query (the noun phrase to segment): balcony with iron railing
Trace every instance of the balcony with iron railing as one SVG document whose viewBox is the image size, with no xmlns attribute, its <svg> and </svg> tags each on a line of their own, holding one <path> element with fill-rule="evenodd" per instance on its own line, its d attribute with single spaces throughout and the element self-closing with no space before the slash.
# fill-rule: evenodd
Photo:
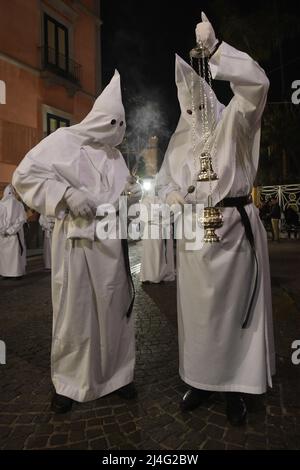
<svg viewBox="0 0 300 470">
<path fill-rule="evenodd" d="M 69 81 L 78 86 L 80 86 L 81 70 L 82 66 L 76 62 L 67 55 L 61 54 L 56 50 L 50 47 L 46 46 L 40 47 L 42 61 L 41 62 L 43 71 L 48 71 L 65 79 Z"/>
</svg>

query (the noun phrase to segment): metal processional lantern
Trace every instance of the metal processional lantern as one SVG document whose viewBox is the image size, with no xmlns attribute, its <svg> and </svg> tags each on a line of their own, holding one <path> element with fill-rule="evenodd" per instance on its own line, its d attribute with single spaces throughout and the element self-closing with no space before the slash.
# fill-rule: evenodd
<svg viewBox="0 0 300 470">
<path fill-rule="evenodd" d="M 212 181 L 218 180 L 218 176 L 213 167 L 213 161 L 212 156 L 213 148 L 211 136 L 215 128 L 216 124 L 214 109 L 214 103 L 212 87 L 212 78 L 208 62 L 206 58 L 209 56 L 209 52 L 200 41 L 195 47 L 190 52 L 191 67 L 194 68 L 194 60 L 197 61 L 199 78 L 199 96 L 195 96 L 194 77 L 194 73 L 192 73 L 192 103 L 193 125 L 193 145 L 195 169 L 197 173 L 196 184 L 204 182 L 209 182 L 209 192 L 207 205 L 204 209 L 203 215 L 199 219 L 200 224 L 204 227 L 205 232 L 203 241 L 208 243 L 219 242 L 220 239 L 214 231 L 223 225 L 223 218 L 220 209 L 212 205 Z M 200 171 L 198 174 L 196 147 L 196 128 L 195 101 L 200 98 L 201 124 L 201 130 L 204 143 L 203 148 L 199 157 L 200 163 Z M 209 125 L 209 111 L 212 119 L 211 125 Z M 209 87 L 204 86 L 207 78 Z"/>
</svg>

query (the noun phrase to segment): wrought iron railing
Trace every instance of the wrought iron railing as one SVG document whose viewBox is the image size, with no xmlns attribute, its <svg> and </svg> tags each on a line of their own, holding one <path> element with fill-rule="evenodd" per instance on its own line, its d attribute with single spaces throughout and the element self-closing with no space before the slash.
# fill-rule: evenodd
<svg viewBox="0 0 300 470">
<path fill-rule="evenodd" d="M 50 47 L 46 46 L 40 47 L 42 59 L 42 68 L 50 71 L 77 84 L 80 84 L 81 68 L 83 67 L 77 63 L 67 55 L 61 54 L 56 50 Z"/>
<path fill-rule="evenodd" d="M 294 206 L 295 210 L 300 214 L 300 183 L 295 184 L 281 185 L 268 186 L 264 186 L 258 187 L 260 197 L 267 198 L 276 197 L 282 210 L 284 210 L 290 206 Z"/>
</svg>

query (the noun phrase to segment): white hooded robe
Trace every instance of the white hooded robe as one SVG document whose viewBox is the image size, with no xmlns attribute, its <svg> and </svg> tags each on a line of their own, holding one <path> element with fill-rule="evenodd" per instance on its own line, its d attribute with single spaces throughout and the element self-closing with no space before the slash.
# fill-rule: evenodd
<svg viewBox="0 0 300 470">
<path fill-rule="evenodd" d="M 2 210 L 2 216 L 0 216 L 0 275 L 6 277 L 17 277 L 25 275 L 26 265 L 26 249 L 23 226 L 27 219 L 26 212 L 22 203 L 16 199 L 12 185 L 9 185 L 5 188 L 3 197 L 1 201 L 1 205 L 5 210 L 5 217 Z"/>
<path fill-rule="evenodd" d="M 151 212 L 151 206 L 156 209 L 158 209 L 162 201 L 157 196 L 148 194 L 141 201 L 144 206 L 147 213 L 146 227 L 144 229 L 144 234 L 142 240 L 142 249 L 141 266 L 140 281 L 145 282 L 159 283 L 162 281 L 175 281 L 174 256 L 173 239 L 170 233 L 168 238 L 164 238 L 164 234 L 162 231 L 162 224 L 160 218 L 156 217 L 154 211 Z M 151 238 L 151 231 L 156 229 L 159 235 L 159 238 Z"/>
<path fill-rule="evenodd" d="M 266 233 L 260 219 L 258 209 L 252 204 L 244 206 L 252 226 L 258 262 L 258 284 L 248 328 L 241 328 L 253 287 L 255 266 L 249 243 L 238 210 L 234 207 L 221 209 L 224 221 L 223 226 L 215 232 L 222 238 L 219 243 L 205 243 L 199 251 L 187 251 L 184 239 L 177 241 L 178 322 L 179 334 L 179 372 L 182 379 L 188 384 L 197 388 L 215 391 L 232 391 L 259 394 L 265 392 L 268 384 L 272 385 L 271 377 L 275 369 L 269 265 Z M 244 196 L 251 193 L 258 166 L 261 118 L 266 100 L 269 82 L 263 70 L 252 58 L 222 41 L 217 53 L 209 60 L 213 78 L 229 81 L 234 95 L 225 109 L 205 84 L 208 96 L 214 103 L 213 109 L 217 125 L 210 138 L 216 149 L 213 159 L 213 166 L 220 180 L 211 182 L 213 206 L 226 197 Z M 195 171 L 192 135 L 192 117 L 186 111 L 191 108 L 191 88 L 194 81 L 195 96 L 199 96 L 200 78 L 187 63 L 177 56 L 176 63 L 176 79 L 182 115 L 177 128 L 171 139 L 158 179 L 161 197 L 166 197 L 170 191 L 177 190 L 184 196 L 189 185 L 193 184 L 199 167 Z M 207 205 L 209 182 L 198 182 L 196 192 L 187 199 L 193 203 L 197 194 L 197 202 Z M 201 113 L 196 102 L 197 155 L 200 156 L 203 145 L 201 130 Z M 209 113 L 209 124 L 213 116 Z"/>
<path fill-rule="evenodd" d="M 125 316 L 133 296 L 126 270 L 120 239 L 98 240 L 95 236 L 96 220 L 76 217 L 66 213 L 63 195 L 68 187 L 84 190 L 98 204 L 116 202 L 124 188 L 129 173 L 121 153 L 114 147 L 122 142 L 125 130 L 125 115 L 121 97 L 120 78 L 117 70 L 111 81 L 95 102 L 91 111 L 82 122 L 69 128 L 61 128 L 43 140 L 27 154 L 15 172 L 13 180 L 17 190 L 28 206 L 47 216 L 56 217 L 52 240 L 52 290 L 53 312 L 53 335 L 51 359 L 52 379 L 57 393 L 81 402 L 97 399 L 133 381 L 135 359 L 134 318 Z"/>
<path fill-rule="evenodd" d="M 51 253 L 52 235 L 55 222 L 55 218 L 53 217 L 48 217 L 41 215 L 40 215 L 39 219 L 39 223 L 44 233 L 43 249 L 43 253 L 44 267 L 49 270 L 51 269 Z"/>
</svg>

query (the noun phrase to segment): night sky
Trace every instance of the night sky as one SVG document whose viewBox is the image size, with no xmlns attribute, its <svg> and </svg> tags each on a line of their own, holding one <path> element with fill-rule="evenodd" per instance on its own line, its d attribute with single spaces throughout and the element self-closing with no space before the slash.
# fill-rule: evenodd
<svg viewBox="0 0 300 470">
<path fill-rule="evenodd" d="M 188 0 L 183 2 L 127 0 L 101 0 L 102 34 L 102 67 L 103 85 L 108 84 L 115 67 L 120 71 L 122 83 L 123 97 L 127 119 L 129 140 L 135 142 L 138 134 L 142 142 L 151 134 L 159 136 L 162 155 L 172 133 L 175 129 L 179 116 L 179 108 L 174 74 L 175 52 L 189 62 L 189 51 L 195 44 L 195 26 L 200 20 L 201 10 L 204 10 L 213 25 L 217 37 L 248 53 L 246 41 L 251 49 L 252 56 L 259 59 L 260 64 L 266 71 L 271 83 L 269 101 L 290 100 L 292 80 L 300 79 L 300 11 L 299 2 L 275 0 L 245 2 L 229 0 L 225 1 L 217 0 L 204 1 Z M 232 95 L 227 83 L 214 82 L 214 88 L 220 101 L 227 103 Z M 283 91 L 281 82 L 279 39 L 283 30 L 283 37 L 281 50 L 284 67 L 284 77 Z M 269 38 L 273 37 L 271 50 L 264 50 Z M 276 7 L 276 21 L 271 21 L 269 11 L 273 11 Z M 231 21 L 235 14 L 246 23 L 246 29 L 240 21 Z M 288 21 L 292 16 L 292 26 Z"/>
</svg>

